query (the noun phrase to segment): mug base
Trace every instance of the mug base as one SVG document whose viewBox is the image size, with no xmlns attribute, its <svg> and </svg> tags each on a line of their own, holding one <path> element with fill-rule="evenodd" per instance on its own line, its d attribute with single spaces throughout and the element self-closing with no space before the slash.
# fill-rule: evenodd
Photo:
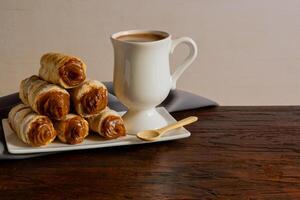
<svg viewBox="0 0 300 200">
<path fill-rule="evenodd" d="M 124 114 L 122 118 L 123 118 L 127 132 L 130 135 L 135 135 L 140 131 L 156 129 L 160 128 L 167 125 L 168 124 L 165 118 L 154 108 L 153 109 L 145 110 L 129 110 Z"/>
</svg>

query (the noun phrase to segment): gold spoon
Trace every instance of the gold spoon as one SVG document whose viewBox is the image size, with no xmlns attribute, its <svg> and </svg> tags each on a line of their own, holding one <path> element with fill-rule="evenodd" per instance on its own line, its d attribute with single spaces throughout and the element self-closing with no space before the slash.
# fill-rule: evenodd
<svg viewBox="0 0 300 200">
<path fill-rule="evenodd" d="M 197 121 L 198 119 L 198 118 L 194 116 L 190 116 L 177 122 L 166 126 L 159 129 L 153 130 L 148 130 L 142 131 L 138 133 L 136 135 L 139 139 L 147 141 L 154 141 L 159 139 L 162 135 L 168 131 L 184 126 Z"/>
</svg>

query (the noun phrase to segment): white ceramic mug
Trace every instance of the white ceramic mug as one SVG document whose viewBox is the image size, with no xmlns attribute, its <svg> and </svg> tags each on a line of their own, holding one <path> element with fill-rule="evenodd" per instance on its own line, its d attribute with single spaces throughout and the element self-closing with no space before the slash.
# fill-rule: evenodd
<svg viewBox="0 0 300 200">
<path fill-rule="evenodd" d="M 128 31 L 124 31 L 113 34 L 111 38 L 114 50 L 114 90 L 116 95 L 121 102 L 128 107 L 128 110 L 123 117 L 127 130 L 129 134 L 135 134 L 139 131 L 143 130 L 159 128 L 167 124 L 163 116 L 158 113 L 155 108 L 158 105 L 167 97 L 171 89 L 175 89 L 176 85 L 176 82 L 181 75 L 194 60 L 197 55 L 197 47 L 195 43 L 191 38 L 183 37 L 176 39 L 171 39 L 171 35 L 166 32 L 161 31 L 143 30 L 132 30 Z M 189 48 L 189 54 L 182 64 L 178 66 L 173 74 L 170 74 L 169 57 L 173 52 L 174 48 L 181 43 L 186 44 Z M 119 39 L 122 36 L 133 34 L 153 34 L 160 35 L 161 39 L 153 41 L 123 41 Z"/>
</svg>

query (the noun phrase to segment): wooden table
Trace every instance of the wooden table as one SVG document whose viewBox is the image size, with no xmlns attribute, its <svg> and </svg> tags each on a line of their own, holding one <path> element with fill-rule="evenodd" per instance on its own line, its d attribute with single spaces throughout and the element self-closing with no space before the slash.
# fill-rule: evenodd
<svg viewBox="0 0 300 200">
<path fill-rule="evenodd" d="M 141 199 L 296 199 L 300 199 L 300 107 L 218 107 L 179 112 L 172 114 L 178 119 L 192 115 L 198 116 L 200 121 L 186 128 L 193 133 L 189 139 L 152 144 L 68 152 L 31 159 L 19 160 L 8 160 L 0 162 L 0 199 Z"/>
</svg>

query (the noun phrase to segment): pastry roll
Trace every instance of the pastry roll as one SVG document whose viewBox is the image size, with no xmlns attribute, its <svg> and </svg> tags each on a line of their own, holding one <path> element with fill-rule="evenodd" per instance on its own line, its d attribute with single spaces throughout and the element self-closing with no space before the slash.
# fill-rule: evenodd
<svg viewBox="0 0 300 200">
<path fill-rule="evenodd" d="M 39 114 L 48 116 L 49 118 L 58 120 L 62 118 L 69 113 L 70 106 L 70 97 L 68 92 L 64 89 L 60 87 L 42 80 L 37 76 L 32 76 L 27 78 L 22 81 L 20 85 L 19 96 L 23 103 L 31 106 L 31 108 Z"/>
<path fill-rule="evenodd" d="M 42 56 L 40 62 L 39 76 L 43 79 L 47 81 L 61 86 L 64 88 L 72 88 L 77 86 L 83 82 L 85 80 L 86 76 L 86 66 L 84 62 L 79 58 L 73 56 L 61 54 L 62 53 L 47 53 Z"/>
<path fill-rule="evenodd" d="M 48 117 L 36 113 L 27 105 L 23 104 L 19 104 L 11 109 L 9 113 L 8 118 L 10 125 L 17 135 L 23 142 L 32 146 L 41 146 L 46 145 L 52 142 L 55 138 L 57 134 L 54 128 L 52 123 Z"/>
<path fill-rule="evenodd" d="M 94 114 L 97 114 L 104 109 L 105 109 L 108 103 L 108 92 L 106 86 L 102 83 L 98 81 L 94 80 L 88 80 L 82 84 L 78 87 L 74 88 L 71 92 L 71 98 L 74 106 L 77 113 L 82 116 L 87 117 Z"/>
<path fill-rule="evenodd" d="M 81 143 L 88 134 L 89 128 L 88 122 L 86 120 L 79 116 L 74 114 L 68 114 L 63 120 L 54 122 L 54 127 L 58 134 L 58 138 L 61 140 L 59 141 L 70 144 L 76 144 Z"/>
<path fill-rule="evenodd" d="M 87 119 L 89 123 L 90 129 L 98 133 L 106 139 L 113 139 L 117 138 L 121 136 L 125 136 L 126 135 L 126 131 L 124 123 L 122 119 L 117 112 L 116 112 L 112 110 L 107 107 L 107 108 L 100 113 L 96 115 L 94 115 L 88 118 Z"/>
</svg>

